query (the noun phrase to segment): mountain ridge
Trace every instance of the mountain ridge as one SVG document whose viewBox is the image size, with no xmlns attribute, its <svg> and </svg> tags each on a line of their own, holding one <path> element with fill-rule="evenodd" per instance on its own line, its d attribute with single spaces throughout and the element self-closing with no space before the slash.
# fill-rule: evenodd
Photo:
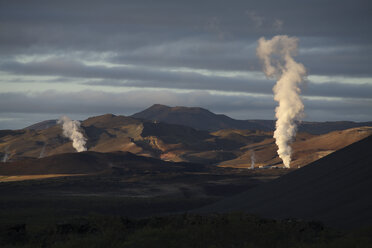
<svg viewBox="0 0 372 248">
<path fill-rule="evenodd" d="M 223 129 L 245 129 L 267 131 L 273 131 L 275 128 L 275 120 L 237 120 L 223 114 L 216 114 L 206 109 L 198 107 L 185 107 L 181 106 L 171 107 L 159 104 L 154 104 L 148 108 L 132 115 L 131 117 L 155 121 L 166 122 L 172 124 L 176 124 L 189 126 L 199 130 L 217 131 Z M 298 124 L 298 132 L 307 132 L 313 134 L 324 134 L 331 131 L 342 130 L 363 126 L 372 126 L 372 122 L 333 121 L 328 121 L 324 122 L 302 122 Z"/>
<path fill-rule="evenodd" d="M 243 129 L 266 131 L 274 131 L 275 127 L 275 120 L 264 120 L 256 119 L 240 120 L 234 119 L 224 114 L 216 114 L 207 109 L 199 107 L 191 107 L 179 106 L 171 107 L 160 104 L 155 104 L 144 110 L 128 116 L 129 117 L 156 122 L 163 122 L 171 124 L 175 124 L 194 128 L 198 130 L 212 131 L 216 131 L 224 129 L 236 129 L 245 130 Z M 322 122 L 304 121 L 298 124 L 298 132 L 307 132 L 313 134 L 323 134 L 334 131 L 364 126 L 372 126 L 372 121 L 366 122 L 340 121 L 326 121 Z M 57 120 L 45 120 L 26 127 L 20 130 L 44 130 L 57 124 Z M 104 116 L 111 116 L 114 114 L 105 114 Z"/>
<path fill-rule="evenodd" d="M 187 126 L 147 120 L 124 116 L 108 114 L 88 118 L 81 122 L 81 131 L 87 139 L 86 147 L 90 152 L 114 152 L 118 151 L 129 152 L 142 156 L 157 158 L 166 161 L 200 163 L 227 167 L 250 168 L 252 162 L 251 156 L 254 152 L 256 167 L 275 166 L 283 167 L 277 153 L 277 148 L 271 132 L 233 129 L 225 129 L 214 132 L 199 130 Z M 63 136 L 62 125 L 55 125 L 46 129 L 38 130 L 29 129 L 0 132 L 0 156 L 5 160 L 15 161 L 28 158 L 40 158 L 57 154 L 75 152 L 71 140 Z M 296 168 L 302 166 L 363 138 L 372 133 L 372 127 L 361 127 L 340 131 L 335 131 L 329 134 L 317 135 L 299 132 L 293 144 L 294 149 L 292 165 Z"/>
</svg>

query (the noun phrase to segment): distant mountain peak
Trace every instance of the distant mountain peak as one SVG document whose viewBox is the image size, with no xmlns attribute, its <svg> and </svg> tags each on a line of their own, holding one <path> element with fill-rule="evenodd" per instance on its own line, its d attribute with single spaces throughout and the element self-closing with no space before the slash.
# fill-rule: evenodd
<svg viewBox="0 0 372 248">
<path fill-rule="evenodd" d="M 210 113 L 212 113 L 212 112 L 206 109 L 199 107 L 193 107 L 179 106 L 175 106 L 173 107 L 161 104 L 155 104 L 150 107 L 144 110 L 145 111 L 160 111 L 158 110 L 166 111 L 166 110 L 175 112 L 176 111 L 194 112 L 198 112 L 203 111 Z"/>
<path fill-rule="evenodd" d="M 160 104 L 153 104 L 151 107 L 147 108 L 147 110 L 152 109 L 167 109 L 172 108 L 166 105 Z"/>
<path fill-rule="evenodd" d="M 51 120 L 47 120 L 39 122 L 29 126 L 25 127 L 24 130 L 43 130 L 53 126 L 57 124 L 57 120 L 55 119 Z"/>
<path fill-rule="evenodd" d="M 131 116 L 131 117 L 156 121 L 166 122 L 172 124 L 184 125 L 192 127 L 196 129 L 203 130 L 216 130 L 228 128 L 249 129 L 257 129 L 257 124 L 253 125 L 244 121 L 235 120 L 225 115 L 221 114 L 216 114 L 206 109 L 199 107 L 190 107 L 180 106 L 170 107 L 165 105 L 159 104 L 155 104 L 150 107 L 146 109 Z"/>
<path fill-rule="evenodd" d="M 216 131 L 223 129 L 246 129 L 250 130 L 273 131 L 275 128 L 275 120 L 237 120 L 223 114 L 216 114 L 206 109 L 199 107 L 188 107 L 180 106 L 172 107 L 160 104 L 155 104 L 150 107 L 140 112 L 133 114 L 131 117 L 145 120 L 165 122 L 167 123 L 188 126 L 200 130 Z M 324 134 L 331 131 L 340 130 L 363 126 L 372 126 L 372 122 L 365 122 L 339 121 L 327 122 L 302 122 L 299 126 L 299 132 L 307 132 L 313 134 Z"/>
</svg>

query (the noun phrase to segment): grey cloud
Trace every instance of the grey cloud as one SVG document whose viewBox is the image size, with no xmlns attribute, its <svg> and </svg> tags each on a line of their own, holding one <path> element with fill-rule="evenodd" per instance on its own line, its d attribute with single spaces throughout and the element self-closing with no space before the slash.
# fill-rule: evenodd
<svg viewBox="0 0 372 248">
<path fill-rule="evenodd" d="M 352 59 L 354 64 L 362 65 L 349 67 L 342 51 L 329 55 L 329 59 L 323 62 L 324 57 L 306 61 L 314 73 L 322 73 L 370 74 L 370 70 L 362 64 L 371 64 L 371 56 L 365 56 L 372 39 L 370 29 L 372 21 L 371 12 L 371 5 L 368 0 L 349 1 L 345 0 L 331 1 L 301 1 L 295 0 L 273 1 L 189 1 L 185 2 L 161 1 L 138 1 L 134 2 L 120 1 L 62 1 L 38 1 L 0 1 L 0 24 L 2 28 L 0 35 L 0 53 L 9 55 L 33 53 L 62 53 L 74 51 L 99 52 L 108 51 L 116 52 L 121 59 L 126 62 L 145 64 L 163 63 L 167 65 L 175 65 L 205 68 L 244 70 L 255 64 L 254 50 L 245 51 L 243 44 L 253 44 L 261 36 L 272 36 L 278 33 L 277 27 L 282 26 L 282 33 L 300 37 L 304 40 L 311 39 L 321 39 L 320 47 L 326 42 L 336 45 L 347 43 L 360 46 L 359 54 L 351 54 L 347 57 Z M 222 46 L 214 52 L 193 51 L 190 55 L 189 50 L 182 51 L 176 56 L 168 56 L 168 53 L 175 53 L 171 48 L 161 55 L 149 52 L 141 54 L 144 48 L 182 42 L 186 43 L 195 38 L 194 45 L 206 48 L 205 43 L 212 45 L 218 40 L 232 43 L 231 46 Z M 257 18 L 263 22 L 257 29 Z M 275 27 L 274 22 L 286 24 Z M 332 68 L 329 62 L 338 62 Z M 257 17 L 252 19 L 252 12 Z"/>
<path fill-rule="evenodd" d="M 372 99 L 372 84 L 353 84 L 351 83 L 349 84 L 333 82 L 327 83 L 313 83 L 309 82 L 303 86 L 302 95 L 309 96 L 335 97 L 341 97 L 346 99 L 351 98 L 361 98 Z"/>
<path fill-rule="evenodd" d="M 75 77 L 87 79 L 101 79 L 130 80 L 121 86 L 148 87 L 162 87 L 184 89 L 204 89 L 232 91 L 245 89 L 244 90 L 250 92 L 266 92 L 272 88 L 265 80 L 257 80 L 257 83 L 247 83 L 247 80 L 242 78 L 233 78 L 221 76 L 205 76 L 195 72 L 179 72 L 163 71 L 158 69 L 142 67 L 124 67 L 88 66 L 76 61 L 57 59 L 51 59 L 45 61 L 24 63 L 14 62 L 4 63 L 0 65 L 0 69 L 4 71 L 19 75 L 50 75 L 66 77 Z M 110 81 L 95 81 L 90 84 L 114 85 L 118 86 L 121 83 L 110 83 Z"/>
<path fill-rule="evenodd" d="M 72 93 L 62 93 L 50 91 L 32 94 L 18 93 L 0 93 L 0 129 L 10 125 L 9 122 L 1 121 L 1 117 L 24 118 L 33 119 L 28 115 L 42 116 L 46 119 L 50 119 L 65 114 L 73 116 L 76 119 L 82 119 L 90 116 L 109 113 L 129 115 L 148 107 L 155 103 L 159 103 L 174 106 L 198 106 L 206 108 L 216 113 L 222 113 L 238 119 L 273 119 L 275 103 L 270 96 L 266 97 L 257 97 L 240 95 L 215 95 L 205 92 L 178 93 L 170 91 L 135 90 L 122 93 L 111 93 L 95 91 L 84 91 Z M 372 116 L 371 100 L 335 100 L 331 101 L 323 100 L 312 100 L 306 99 L 305 102 L 307 116 L 306 120 L 316 120 L 320 121 L 331 120 L 343 120 L 370 121 L 370 116 Z M 14 126 L 14 128 L 20 128 L 24 126 Z M 21 122 L 13 122 L 14 125 Z"/>
<path fill-rule="evenodd" d="M 36 97 L 25 95 L 13 95 L 14 99 L 18 99 L 26 110 L 53 113 L 74 109 L 82 116 L 84 109 L 101 112 L 138 110 L 154 103 L 168 100 L 169 104 L 190 105 L 200 104 L 213 110 L 232 114 L 243 118 L 247 112 L 253 118 L 268 118 L 273 115 L 274 102 L 271 97 L 272 82 L 265 80 L 248 81 L 242 78 L 229 78 L 212 75 L 207 77 L 196 73 L 175 73 L 159 71 L 157 67 L 187 67 L 196 69 L 256 71 L 262 70 L 255 55 L 256 41 L 263 36 L 269 38 L 279 33 L 300 37 L 300 52 L 297 60 L 305 65 L 311 75 L 318 74 L 324 75 L 371 76 L 372 52 L 372 20 L 370 0 L 313 0 L 284 0 L 276 1 L 268 0 L 238 1 L 216 0 L 197 1 L 149 0 L 127 1 L 69 0 L 61 1 L 39 0 L 29 1 L 25 0 L 15 1 L 0 0 L 0 69 L 18 75 L 46 75 L 60 77 L 56 82 L 69 81 L 72 77 L 93 85 L 106 85 L 143 87 L 133 94 L 151 99 L 142 103 L 130 95 L 124 95 L 133 102 L 119 100 L 120 96 L 95 93 L 83 93 L 103 103 L 95 102 L 84 99 L 79 101 L 71 96 L 56 92 L 52 94 L 56 99 L 49 98 L 43 93 Z M 306 96 L 342 97 L 335 102 L 316 100 L 309 101 L 309 118 L 320 119 L 324 118 L 366 120 L 371 114 L 371 86 L 331 83 L 316 85 L 311 82 L 302 90 Z M 237 96 L 224 96 L 206 95 L 203 103 L 200 89 L 227 91 L 237 91 L 266 94 L 268 99 Z M 178 95 L 171 93 L 160 96 L 159 90 L 151 97 L 147 87 L 197 90 L 198 94 Z M 136 65 L 137 68 L 89 66 L 76 61 L 106 61 L 115 63 Z M 61 58 L 38 62 L 20 63 L 15 59 L 22 55 L 45 56 Z M 22 106 L 9 97 L 10 93 L 1 96 L 1 111 L 16 112 L 22 111 L 4 102 L 3 98 L 17 106 Z M 255 13 L 257 19 L 246 13 Z M 54 80 L 48 80 L 52 86 Z M 194 104 L 190 99 L 196 99 Z"/>
<path fill-rule="evenodd" d="M 211 75 L 207 76 L 192 72 L 177 72 L 166 71 L 145 67 L 118 67 L 94 66 L 88 66 L 76 61 L 57 59 L 51 59 L 41 62 L 19 63 L 14 62 L 12 63 L 3 64 L 0 68 L 18 75 L 20 74 L 29 75 L 57 75 L 62 77 L 76 77 L 88 80 L 85 84 L 92 85 L 145 88 L 147 87 L 177 89 L 189 89 L 214 90 L 232 92 L 244 92 L 249 93 L 272 94 L 272 89 L 274 82 L 268 80 L 250 79 L 239 77 L 234 78 L 230 77 Z M 372 84 L 343 84 L 335 82 L 318 84 L 309 82 L 303 86 L 303 95 L 308 96 L 338 97 L 351 98 L 372 98 Z M 94 79 L 89 81 L 88 79 Z"/>
<path fill-rule="evenodd" d="M 315 49 L 311 52 L 298 55 L 298 61 L 301 61 L 308 69 L 309 74 L 334 75 L 342 75 L 365 76 L 372 76 L 372 71 L 369 69 L 371 64 L 372 52 L 372 45 L 365 46 L 362 48 L 354 45 L 345 46 L 332 51 L 332 47 L 325 47 L 319 50 Z"/>
<path fill-rule="evenodd" d="M 346 120 L 367 121 L 371 121 L 372 111 L 372 99 L 340 99 L 338 100 L 304 100 L 305 108 L 305 120 L 315 120 L 342 121 Z"/>
<path fill-rule="evenodd" d="M 45 120 L 58 119 L 61 117 L 61 113 L 52 114 L 50 113 L 0 113 L 0 130 L 7 129 L 20 129 Z M 79 114 L 69 113 L 69 117 L 72 119 L 77 120 L 83 120 L 89 117 L 89 115 L 83 114 Z"/>
<path fill-rule="evenodd" d="M 260 66 L 256 58 L 255 52 L 256 44 L 256 40 L 230 41 L 210 40 L 206 38 L 193 38 L 167 42 L 160 44 L 155 44 L 141 47 L 128 51 L 124 51 L 111 59 L 117 63 L 127 63 L 151 65 L 156 65 L 185 67 L 207 69 L 232 70 L 241 70 L 245 71 L 250 70 L 260 70 Z"/>
<path fill-rule="evenodd" d="M 218 41 L 198 39 L 188 39 L 156 45 L 144 46 L 128 51 L 124 51 L 110 60 L 116 63 L 129 63 L 147 65 L 154 65 L 173 66 L 208 69 L 229 70 L 258 71 L 261 69 L 260 65 L 256 57 L 256 53 L 255 49 L 257 45 L 256 40 L 252 41 L 248 40 L 234 41 Z M 317 42 L 306 42 L 306 37 L 300 37 L 300 46 L 302 50 L 310 50 L 310 52 L 300 53 L 297 60 L 306 65 L 310 74 L 335 75 L 372 76 L 372 72 L 370 68 L 372 53 L 372 48 L 370 45 L 354 44 L 341 44 L 343 45 L 329 44 L 323 40 L 325 44 L 321 45 Z M 333 46 L 337 46 L 335 50 Z"/>
<path fill-rule="evenodd" d="M 160 82 L 155 80 L 150 82 L 144 81 L 139 81 L 123 83 L 119 81 L 100 80 L 84 82 L 84 84 L 95 86 L 131 87 L 145 88 L 147 87 L 158 88 L 181 89 L 186 89 L 190 90 L 194 89 L 207 90 L 214 90 L 224 92 L 234 92 L 255 93 L 272 95 L 272 88 L 274 84 L 273 82 L 265 80 L 259 80 L 235 79 L 216 81 L 212 77 L 208 83 L 201 84 L 197 81 L 184 83 L 180 82 Z M 372 84 L 349 84 L 333 82 L 329 83 L 316 83 L 308 82 L 302 86 L 302 95 L 305 96 L 328 97 L 346 98 L 353 98 L 357 99 L 359 98 L 372 99 Z"/>
<path fill-rule="evenodd" d="M 237 97 L 222 95 L 215 95 L 205 92 L 197 91 L 190 93 L 179 93 L 167 90 L 156 91 L 154 90 L 133 90 L 122 93 L 112 93 L 89 90 L 85 91 L 70 93 L 62 93 L 54 91 L 49 91 L 31 94 L 23 93 L 0 93 L 0 113 L 73 113 L 77 114 L 88 113 L 92 114 L 103 113 L 114 113 L 129 114 L 138 111 L 155 103 L 170 105 L 205 106 L 211 109 L 220 109 L 226 111 L 231 110 L 240 105 L 242 101 L 255 109 L 265 109 L 272 108 L 272 104 L 267 105 L 267 100 L 255 97 L 245 97 L 237 96 Z"/>
</svg>

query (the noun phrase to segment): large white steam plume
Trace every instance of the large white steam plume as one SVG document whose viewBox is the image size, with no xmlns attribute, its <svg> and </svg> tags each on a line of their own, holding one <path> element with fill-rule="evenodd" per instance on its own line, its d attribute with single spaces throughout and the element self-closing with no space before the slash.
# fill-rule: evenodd
<svg viewBox="0 0 372 248">
<path fill-rule="evenodd" d="M 283 161 L 284 165 L 288 168 L 290 167 L 292 148 L 291 150 L 290 144 L 296 134 L 297 128 L 296 121 L 300 121 L 303 115 L 304 106 L 299 95 L 301 91 L 299 86 L 303 81 L 306 74 L 306 68 L 301 64 L 296 62 L 293 58 L 297 53 L 297 47 L 298 39 L 294 37 L 289 37 L 285 35 L 278 35 L 269 40 L 267 40 L 263 37 L 258 40 L 257 55 L 263 63 L 263 69 L 267 77 L 271 78 L 275 78 L 277 82 L 273 89 L 274 95 L 274 99 L 279 104 L 276 108 L 276 128 L 274 135 L 278 149 L 277 153 Z"/>
<path fill-rule="evenodd" d="M 80 131 L 80 122 L 75 120 L 72 120 L 66 116 L 62 116 L 58 121 L 58 124 L 62 124 L 63 131 L 63 135 L 71 140 L 72 140 L 73 144 L 72 143 L 73 146 L 76 150 L 78 152 L 86 151 L 87 150 L 85 146 L 87 140 Z"/>
</svg>

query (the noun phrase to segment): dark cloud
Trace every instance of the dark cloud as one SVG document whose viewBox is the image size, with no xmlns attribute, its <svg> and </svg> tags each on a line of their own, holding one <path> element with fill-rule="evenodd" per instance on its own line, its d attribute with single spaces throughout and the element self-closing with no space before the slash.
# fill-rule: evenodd
<svg viewBox="0 0 372 248">
<path fill-rule="evenodd" d="M 332 47 L 328 46 L 323 48 L 317 49 L 313 49 L 313 51 L 307 52 L 298 56 L 297 60 L 302 62 L 307 68 L 309 74 L 332 75 L 355 76 L 372 76 L 372 71 L 369 69 L 371 64 L 372 52 L 372 45 L 366 45 L 362 47 L 349 45 L 351 46 Z"/>
<path fill-rule="evenodd" d="M 50 53 L 73 51 L 115 52 L 118 56 L 116 60 L 127 63 L 172 65 L 216 69 L 231 69 L 238 70 L 257 69 L 254 49 L 256 40 L 261 36 L 272 36 L 278 34 L 278 20 L 281 24 L 280 33 L 301 37 L 301 45 L 305 47 L 323 47 L 327 44 L 333 46 L 357 46 L 358 51 L 344 56 L 343 50 L 306 60 L 306 65 L 311 68 L 312 73 L 372 74 L 366 65 L 371 64 L 371 36 L 370 27 L 372 23 L 371 6 L 370 2 L 365 0 L 351 1 L 344 0 L 334 1 L 298 1 L 294 0 L 276 1 L 189 1 L 185 2 L 159 1 L 111 1 L 107 2 L 97 1 L 57 1 L 1 1 L 0 16 L 0 24 L 2 28 L 0 35 L 0 51 L 5 54 Z M 163 49 L 159 55 L 157 48 L 162 46 Z"/>
<path fill-rule="evenodd" d="M 146 67 L 127 67 L 119 66 L 115 67 L 99 66 L 88 66 L 80 62 L 72 60 L 56 59 L 50 59 L 45 61 L 39 62 L 20 63 L 18 62 L 5 63 L 0 66 L 0 69 L 19 75 L 44 75 L 61 76 L 60 82 L 66 81 L 66 77 L 72 77 L 86 79 L 91 79 L 83 84 L 97 86 L 133 87 L 142 88 L 158 88 L 198 90 L 213 90 L 231 92 L 243 92 L 247 93 L 272 94 L 273 81 L 260 79 L 249 79 L 242 77 L 234 77 L 211 75 L 203 75 L 199 73 L 190 71 L 186 72 L 163 70 Z M 309 82 L 303 86 L 303 95 L 308 96 L 336 97 L 351 98 L 372 98 L 372 84 L 348 84 L 335 82 L 325 83 L 315 83 Z M 100 80 L 91 80 L 93 79 L 102 79 Z"/>
<path fill-rule="evenodd" d="M 85 109 L 95 109 L 100 113 L 107 112 L 128 113 L 156 103 L 194 105 L 198 104 L 216 111 L 230 113 L 238 117 L 244 117 L 247 112 L 251 118 L 268 118 L 273 115 L 275 104 L 271 98 L 272 81 L 238 77 L 234 78 L 213 74 L 213 70 L 258 72 L 262 69 L 256 57 L 256 41 L 263 36 L 269 38 L 278 34 L 286 34 L 300 38 L 300 51 L 297 60 L 305 65 L 310 75 L 334 75 L 350 77 L 372 77 L 371 65 L 372 61 L 372 5 L 369 0 L 315 0 L 311 1 L 303 0 L 257 0 L 249 1 L 243 0 L 229 1 L 225 0 L 187 1 L 162 0 L 156 1 L 145 0 L 131 1 L 66 0 L 62 1 L 39 0 L 29 1 L 23 0 L 17 1 L 0 0 L 0 70 L 20 76 L 53 76 L 59 78 L 47 81 L 51 85 L 55 83 L 66 83 L 66 87 L 73 87 L 70 80 L 92 85 L 142 88 L 124 96 L 134 102 L 119 100 L 122 96 L 101 92 L 85 92 L 82 96 L 92 95 L 93 101 L 54 91 L 52 99 L 42 92 L 36 97 L 19 93 L 3 93 L 1 112 L 9 114 L 13 111 L 20 113 L 22 105 L 28 111 L 39 113 L 53 113 L 69 111 L 81 115 Z M 363 120 L 370 114 L 372 90 L 370 82 L 358 85 L 344 81 L 318 84 L 310 81 L 303 91 L 304 96 L 337 97 L 337 101 L 312 100 L 306 106 L 312 119 L 333 118 Z M 266 94 L 269 101 L 256 97 L 206 94 L 203 90 L 215 90 L 226 93 L 237 92 Z M 159 67 L 172 68 L 183 67 L 212 70 L 209 76 L 194 72 L 159 70 Z M 194 93 L 182 94 L 157 91 L 152 98 L 149 88 L 187 89 Z M 112 67 L 85 64 L 81 61 L 116 63 L 123 66 Z M 35 78 L 28 80 L 20 77 L 12 81 L 34 82 L 38 86 Z M 5 80 L 0 78 L 1 93 L 9 91 L 1 85 Z M 142 103 L 136 100 L 142 96 L 147 99 Z M 354 114 L 350 107 L 360 108 Z M 27 60 L 21 60 L 22 56 L 32 56 Z M 190 100 L 195 97 L 199 100 L 194 103 Z M 44 92 L 43 87 L 34 91 Z M 7 105 L 4 99 L 12 103 Z M 200 100 L 205 93 L 205 100 Z M 175 98 L 184 99 L 177 102 Z M 19 99 L 19 104 L 13 99 Z M 327 116 L 326 111 L 332 111 Z"/>
<path fill-rule="evenodd" d="M 4 93 L 0 94 L 0 113 L 73 113 L 77 114 L 86 113 L 94 114 L 101 113 L 114 113 L 129 114 L 135 111 L 139 111 L 155 103 L 170 105 L 203 106 L 213 109 L 218 109 L 226 111 L 234 109 L 236 105 L 242 106 L 242 101 L 252 108 L 261 110 L 265 109 L 272 108 L 272 104 L 267 105 L 267 101 L 257 97 L 228 96 L 224 95 L 216 95 L 205 92 L 179 93 L 167 90 L 158 91 L 154 90 L 133 90 L 122 93 L 112 93 L 88 90 L 71 93 L 62 93 L 54 91 L 48 91 L 34 94 L 14 93 Z M 225 103 L 229 100 L 229 104 Z"/>
<path fill-rule="evenodd" d="M 346 98 L 344 99 L 353 98 L 359 98 L 372 99 L 372 84 L 349 84 L 334 82 L 328 83 L 309 83 L 305 84 L 303 88 L 302 95 L 309 96 L 335 97 Z"/>
</svg>

